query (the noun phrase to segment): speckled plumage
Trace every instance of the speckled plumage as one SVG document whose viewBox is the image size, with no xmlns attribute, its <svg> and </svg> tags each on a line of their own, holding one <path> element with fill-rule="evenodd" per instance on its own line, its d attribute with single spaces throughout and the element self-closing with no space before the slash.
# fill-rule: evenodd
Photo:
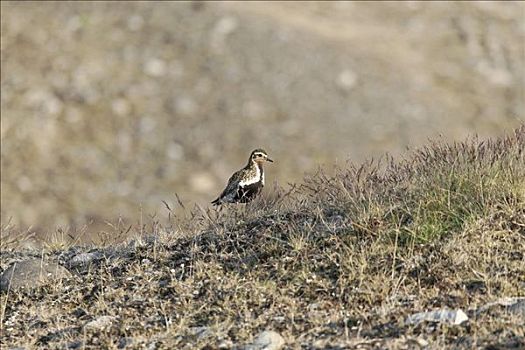
<svg viewBox="0 0 525 350">
<path fill-rule="evenodd" d="M 248 160 L 248 164 L 242 169 L 234 173 L 230 178 L 226 187 L 219 197 L 210 203 L 218 205 L 225 203 L 246 203 L 254 199 L 260 192 L 264 185 L 264 175 L 263 164 L 265 161 L 274 162 L 267 155 L 267 153 L 262 149 L 255 149 L 251 154 Z"/>
</svg>

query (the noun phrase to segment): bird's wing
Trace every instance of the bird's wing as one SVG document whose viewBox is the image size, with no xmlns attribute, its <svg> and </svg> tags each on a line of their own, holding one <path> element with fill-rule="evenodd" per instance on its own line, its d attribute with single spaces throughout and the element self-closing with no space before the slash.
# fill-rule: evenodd
<svg viewBox="0 0 525 350">
<path fill-rule="evenodd" d="M 221 192 L 220 198 L 222 198 L 226 197 L 230 195 L 235 195 L 237 191 L 237 187 L 239 186 L 239 182 L 241 181 L 242 177 L 242 170 L 239 170 L 232 175 L 228 181 L 228 183 L 226 187 L 222 193 Z"/>
</svg>

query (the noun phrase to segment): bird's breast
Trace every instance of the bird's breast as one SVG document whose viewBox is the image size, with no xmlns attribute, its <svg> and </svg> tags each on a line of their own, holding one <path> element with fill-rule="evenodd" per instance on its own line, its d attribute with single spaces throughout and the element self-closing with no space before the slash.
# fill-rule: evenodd
<svg viewBox="0 0 525 350">
<path fill-rule="evenodd" d="M 251 169 L 247 171 L 245 178 L 243 179 L 239 182 L 239 186 L 244 187 L 249 185 L 256 184 L 256 183 L 264 185 L 264 173 L 262 167 L 262 166 L 257 164 L 256 166 Z"/>
</svg>

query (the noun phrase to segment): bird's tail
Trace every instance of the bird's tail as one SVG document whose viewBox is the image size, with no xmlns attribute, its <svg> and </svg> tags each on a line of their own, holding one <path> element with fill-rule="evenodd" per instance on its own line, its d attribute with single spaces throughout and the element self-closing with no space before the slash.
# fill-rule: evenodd
<svg viewBox="0 0 525 350">
<path fill-rule="evenodd" d="M 221 203 L 220 197 L 218 197 L 218 198 L 211 202 L 211 204 L 213 204 L 215 206 L 222 204 Z"/>
</svg>

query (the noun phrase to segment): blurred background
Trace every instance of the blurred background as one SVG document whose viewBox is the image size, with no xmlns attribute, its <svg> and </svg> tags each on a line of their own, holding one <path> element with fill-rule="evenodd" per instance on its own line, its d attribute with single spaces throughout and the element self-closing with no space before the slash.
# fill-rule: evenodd
<svg viewBox="0 0 525 350">
<path fill-rule="evenodd" d="M 459 140 L 476 133 L 483 137 L 505 134 L 525 121 L 525 3 L 515 2 L 273 2 L 155 2 L 59 2 L 1 2 L 1 222 L 41 230 L 53 230 L 58 226 L 74 228 L 90 222 L 99 223 L 119 217 L 136 222 L 140 213 L 166 215 L 162 199 L 175 207 L 175 192 L 190 207 L 196 203 L 204 207 L 222 190 L 230 174 L 244 165 L 252 148 L 264 147 L 276 162 L 267 166 L 267 182 L 283 184 L 302 180 L 303 174 L 325 164 L 343 163 L 348 159 L 357 162 L 389 152 L 395 156 L 440 135 L 446 140 Z"/>
</svg>

